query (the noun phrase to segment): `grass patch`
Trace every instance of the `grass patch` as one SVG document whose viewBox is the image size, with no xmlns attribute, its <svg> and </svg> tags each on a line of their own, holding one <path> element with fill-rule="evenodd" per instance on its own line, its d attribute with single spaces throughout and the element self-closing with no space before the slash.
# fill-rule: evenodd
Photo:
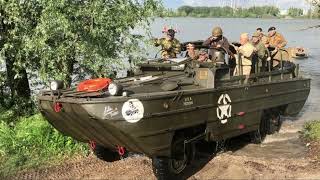
<svg viewBox="0 0 320 180">
<path fill-rule="evenodd" d="M 30 117 L 24 118 L 19 118 L 14 125 L 6 122 L 6 119 L 0 119 L 0 177 L 11 175 L 16 172 L 25 169 L 33 168 L 44 165 L 55 164 L 60 162 L 67 157 L 70 157 L 80 155 L 86 155 L 88 152 L 87 146 L 61 134 L 50 125 L 39 113 Z"/>
<path fill-rule="evenodd" d="M 304 139 L 305 138 L 309 140 L 320 140 L 320 120 L 315 120 L 317 121 L 312 121 L 305 124 L 303 132 Z"/>
</svg>

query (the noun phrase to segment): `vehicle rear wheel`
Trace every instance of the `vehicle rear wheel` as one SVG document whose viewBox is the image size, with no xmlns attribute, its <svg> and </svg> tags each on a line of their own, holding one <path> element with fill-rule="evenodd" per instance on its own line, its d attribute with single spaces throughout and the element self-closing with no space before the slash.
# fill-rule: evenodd
<svg viewBox="0 0 320 180">
<path fill-rule="evenodd" d="M 269 115 L 268 130 L 268 134 L 273 134 L 279 131 L 281 126 L 281 116 L 279 112 L 277 111 L 271 111 Z"/>
<path fill-rule="evenodd" d="M 119 153 L 112 151 L 102 146 L 98 145 L 97 145 L 93 151 L 97 158 L 98 158 L 107 162 L 112 162 L 120 160 L 121 157 L 120 157 Z"/>
<path fill-rule="evenodd" d="M 152 158 L 153 171 L 157 179 L 161 180 L 182 179 L 182 177 L 188 164 L 192 161 L 195 155 L 195 148 L 194 144 L 186 144 L 185 151 L 184 150 L 184 140 L 185 140 L 184 136 L 180 136 L 179 138 L 175 138 L 171 148 L 172 150 L 172 158 L 160 157 L 156 157 Z"/>
<path fill-rule="evenodd" d="M 273 134 L 279 131 L 281 126 L 281 116 L 279 111 L 273 110 L 267 110 L 269 111 L 264 111 L 262 115 L 259 129 L 250 133 L 250 135 L 252 143 L 258 144 L 262 143 L 265 138 L 267 134 Z"/>
</svg>

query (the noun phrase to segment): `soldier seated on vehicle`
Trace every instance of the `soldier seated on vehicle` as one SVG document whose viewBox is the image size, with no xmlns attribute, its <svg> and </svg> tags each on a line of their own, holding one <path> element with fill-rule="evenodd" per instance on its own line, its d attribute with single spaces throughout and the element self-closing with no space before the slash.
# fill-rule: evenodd
<svg viewBox="0 0 320 180">
<path fill-rule="evenodd" d="M 166 37 L 164 38 L 156 39 L 154 40 L 154 44 L 156 47 L 160 46 L 162 47 L 161 54 L 162 58 L 166 59 L 171 58 L 176 58 L 178 53 L 179 55 L 181 52 L 181 45 L 179 41 L 175 38 L 175 30 L 171 29 L 170 29 L 166 32 Z"/>
<path fill-rule="evenodd" d="M 187 56 L 191 58 L 193 60 L 197 60 L 199 56 L 199 52 L 196 50 L 195 51 L 195 47 L 194 44 L 189 43 L 186 47 L 187 47 Z"/>
<path fill-rule="evenodd" d="M 196 59 L 200 62 L 212 62 L 209 58 L 209 53 L 208 55 L 207 49 L 200 49 L 198 59 Z"/>
</svg>

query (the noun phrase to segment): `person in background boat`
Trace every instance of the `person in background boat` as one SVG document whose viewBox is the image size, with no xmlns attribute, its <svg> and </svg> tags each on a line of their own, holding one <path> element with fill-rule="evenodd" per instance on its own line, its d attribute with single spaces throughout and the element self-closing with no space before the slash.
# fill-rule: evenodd
<svg viewBox="0 0 320 180">
<path fill-rule="evenodd" d="M 175 38 L 175 30 L 171 29 L 168 29 L 166 33 L 166 37 L 154 40 L 154 44 L 156 47 L 160 46 L 162 47 L 161 54 L 162 58 L 166 59 L 171 58 L 176 58 L 177 56 L 177 54 L 181 53 L 181 45 L 179 41 Z"/>
<path fill-rule="evenodd" d="M 270 47 L 274 47 L 279 49 L 280 48 L 284 48 L 286 46 L 287 42 L 283 36 L 283 35 L 277 32 L 275 27 L 270 27 L 268 30 L 268 35 L 269 45 Z"/>
<path fill-rule="evenodd" d="M 252 44 L 255 48 L 255 53 L 253 56 L 252 63 L 253 61 L 253 67 L 255 68 L 255 72 L 263 72 L 267 70 L 267 62 L 266 64 L 269 55 L 268 54 L 268 50 L 265 46 L 263 42 L 262 42 L 260 38 L 261 36 L 261 32 L 256 31 L 252 36 L 251 42 Z"/>
<path fill-rule="evenodd" d="M 260 33 L 259 39 L 260 37 L 260 42 L 261 42 L 266 46 L 264 47 L 268 47 L 269 43 L 268 36 L 264 34 L 262 28 L 258 28 L 257 27 L 256 32 Z"/>
<path fill-rule="evenodd" d="M 239 56 L 236 56 L 236 62 L 237 66 L 234 72 L 234 75 L 240 75 L 239 68 L 243 69 L 242 70 L 242 75 L 246 75 L 248 77 L 245 79 L 248 79 L 251 72 L 252 60 L 253 55 L 255 51 L 255 47 L 250 43 L 248 33 L 242 33 L 240 37 L 240 42 L 241 46 L 239 47 L 235 47 Z M 240 65 L 240 61 L 241 59 L 241 67 Z M 240 55 L 240 59 L 239 58 Z"/>
<path fill-rule="evenodd" d="M 199 52 L 195 50 L 195 48 L 194 44 L 189 43 L 186 47 L 187 47 L 187 49 L 188 57 L 189 57 L 193 60 L 197 60 L 199 56 Z"/>
<path fill-rule="evenodd" d="M 212 58 L 214 54 L 214 51 L 218 51 L 216 49 L 222 48 L 223 49 L 230 55 L 234 55 L 233 54 L 229 49 L 230 45 L 227 38 L 223 36 L 223 32 L 221 28 L 222 27 L 214 27 L 212 31 L 212 36 L 211 36 L 206 40 L 203 42 L 203 46 L 208 46 L 210 48 L 217 48 L 215 49 L 210 49 L 209 53 L 209 57 Z"/>
<path fill-rule="evenodd" d="M 207 49 L 200 49 L 198 57 L 197 61 L 198 60 L 200 62 L 212 62 L 209 58 L 209 53 L 208 55 Z"/>
</svg>

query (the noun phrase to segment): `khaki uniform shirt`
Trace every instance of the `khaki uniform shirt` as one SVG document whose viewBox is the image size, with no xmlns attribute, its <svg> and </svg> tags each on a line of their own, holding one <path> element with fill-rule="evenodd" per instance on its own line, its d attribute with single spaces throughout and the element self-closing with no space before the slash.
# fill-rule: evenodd
<svg viewBox="0 0 320 180">
<path fill-rule="evenodd" d="M 252 44 L 248 42 L 248 43 L 245 44 L 239 47 L 238 52 L 238 54 L 239 52 L 242 59 L 242 65 L 245 66 L 251 66 L 252 64 L 252 57 L 256 49 L 255 48 Z M 237 64 L 239 64 L 238 60 L 237 59 Z"/>
<path fill-rule="evenodd" d="M 154 43 L 156 47 L 161 46 L 162 48 L 161 54 L 163 58 L 175 58 L 177 54 L 181 53 L 181 46 L 180 42 L 176 39 L 174 38 L 173 40 L 169 40 L 165 38 L 160 38 L 162 39 L 156 39 Z"/>
<path fill-rule="evenodd" d="M 282 48 L 286 46 L 287 42 L 283 36 L 283 35 L 277 32 L 276 31 L 276 35 L 275 33 L 271 38 L 269 35 L 268 41 L 269 39 L 269 44 L 274 47 L 277 47 Z"/>
</svg>

